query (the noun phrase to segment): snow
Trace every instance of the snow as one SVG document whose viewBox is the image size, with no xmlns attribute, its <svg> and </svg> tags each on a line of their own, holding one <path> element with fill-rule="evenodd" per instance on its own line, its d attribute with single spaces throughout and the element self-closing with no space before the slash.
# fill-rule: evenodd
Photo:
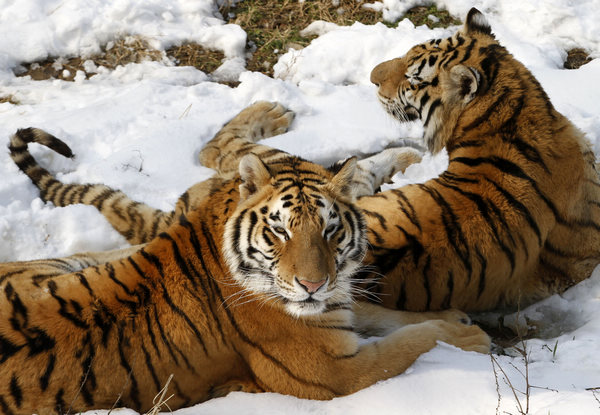
<svg viewBox="0 0 600 415">
<path fill-rule="evenodd" d="M 339 27 L 318 23 L 310 29 L 321 35 L 302 51 L 289 50 L 275 66 L 277 79 L 242 70 L 246 35 L 239 26 L 223 23 L 212 0 L 115 0 L 72 2 L 61 0 L 0 0 L 0 86 L 2 95 L 12 94 L 22 105 L 0 104 L 0 135 L 6 139 L 19 127 L 38 126 L 67 141 L 77 157 L 70 161 L 42 148 L 33 148 L 34 156 L 60 179 L 69 182 L 103 182 L 156 207 L 170 210 L 179 195 L 193 183 L 210 177 L 212 171 L 197 164 L 197 152 L 227 120 L 255 100 L 277 100 L 298 113 L 290 132 L 263 142 L 324 164 L 354 154 L 375 152 L 401 138 L 418 138 L 423 129 L 417 124 L 399 125 L 386 116 L 375 98 L 375 89 L 368 80 L 373 65 L 406 52 L 412 45 L 434 37 L 448 36 L 455 28 L 430 30 L 403 20 L 394 30 L 383 25 Z M 525 362 L 515 350 L 508 356 L 493 355 L 505 374 L 496 367 L 496 377 L 490 356 L 464 352 L 442 344 L 419 359 L 406 373 L 349 396 L 323 402 L 272 394 L 235 394 L 174 412 L 178 415 L 246 413 L 346 414 L 471 414 L 518 413 L 518 404 L 508 383 L 524 391 Z M 600 59 L 573 71 L 561 70 L 566 48 L 585 47 L 595 58 L 600 55 L 600 0 L 451 0 L 435 0 L 436 4 L 462 19 L 473 4 L 486 14 L 499 40 L 535 73 L 557 108 L 585 132 L 600 155 Z M 597 268 L 592 277 L 560 296 L 550 298 L 507 318 L 507 323 L 536 325 L 541 337 L 527 342 L 530 389 L 530 414 L 596 414 L 600 408 L 600 393 L 585 389 L 600 387 L 600 361 L 597 357 L 600 334 L 600 272 Z M 127 246 L 124 241 L 91 206 L 52 207 L 39 200 L 37 191 L 4 151 L 0 152 L 0 261 L 22 260 Z M 226 59 L 219 72 L 225 77 L 239 76 L 241 83 L 236 89 L 209 81 L 207 75 L 191 68 L 175 67 L 163 62 L 144 62 L 101 72 L 88 80 L 79 75 L 74 83 L 55 80 L 35 81 L 12 74 L 20 63 L 55 56 L 91 55 L 112 39 L 125 35 L 143 35 L 159 50 L 190 40 L 224 51 Z M 432 178 L 447 166 L 447 154 L 425 157 L 423 161 L 395 179 L 396 186 Z M 374 4 L 390 20 L 421 1 L 385 0 Z M 525 396 L 517 395 L 524 409 Z"/>
</svg>

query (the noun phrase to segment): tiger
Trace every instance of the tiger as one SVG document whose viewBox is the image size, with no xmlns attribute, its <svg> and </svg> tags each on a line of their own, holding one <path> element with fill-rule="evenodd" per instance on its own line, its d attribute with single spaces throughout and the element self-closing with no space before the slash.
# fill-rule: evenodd
<svg viewBox="0 0 600 415">
<path fill-rule="evenodd" d="M 398 167 L 390 164 L 364 176 L 355 157 L 328 168 L 280 152 L 268 160 L 250 152 L 239 159 L 237 173 L 229 172 L 205 183 L 203 201 L 170 220 L 170 225 L 142 244 L 107 252 L 75 254 L 71 257 L 0 264 L 0 379 L 0 411 L 7 414 L 56 414 L 125 406 L 142 413 L 153 407 L 153 399 L 167 384 L 170 410 L 188 406 L 238 390 L 250 392 L 276 392 L 309 399 L 328 399 L 345 395 L 404 372 L 419 356 L 443 341 L 469 351 L 488 353 L 491 339 L 459 310 L 420 313 L 392 310 L 354 299 L 353 278 L 367 250 L 365 217 L 355 205 L 355 180 L 376 187 L 379 177 Z M 279 105 L 256 103 L 233 120 L 216 137 L 245 138 L 255 127 L 263 135 L 288 125 L 291 116 Z M 37 140 L 68 155 L 68 146 L 37 130 L 23 130 L 17 135 Z M 61 185 L 50 182 L 47 193 L 68 201 L 79 191 L 84 198 L 87 187 L 70 188 L 64 192 L 53 188 Z M 33 159 L 14 140 L 10 146 L 21 166 L 31 164 Z M 381 336 L 366 344 L 359 336 Z M 253 114 L 258 123 L 238 122 Z M 39 169 L 33 169 L 42 180 L 51 180 Z"/>
<path fill-rule="evenodd" d="M 588 277 L 600 260 L 600 185 L 594 154 L 587 139 L 570 121 L 556 110 L 540 84 L 526 67 L 512 56 L 496 39 L 485 16 L 474 7 L 467 14 L 464 25 L 448 38 L 431 40 L 410 49 L 404 56 L 381 63 L 372 70 L 371 78 L 384 109 L 399 122 L 420 121 L 424 127 L 423 140 L 431 154 L 446 150 L 449 157 L 448 168 L 437 177 L 427 181 L 377 193 L 360 181 L 370 173 L 366 167 L 352 184 L 358 189 L 356 205 L 364 215 L 367 227 L 368 249 L 363 264 L 365 272 L 360 272 L 355 283 L 361 293 L 359 297 L 393 309 L 420 312 L 455 308 L 468 312 L 519 309 L 568 288 Z M 159 220 L 163 214 L 173 218 L 173 214 L 153 210 L 148 219 L 138 220 L 147 207 L 131 200 L 121 193 L 106 189 L 112 203 L 101 204 L 98 210 L 132 243 L 141 243 L 168 224 Z M 268 157 L 282 152 L 257 143 L 250 135 L 241 140 L 225 133 L 210 142 L 199 153 L 201 163 L 226 175 L 235 170 L 241 158 L 250 152 Z M 81 185 L 61 184 L 45 171 L 43 180 L 39 180 L 38 167 L 33 161 L 21 168 L 40 190 L 42 198 L 60 207 L 70 203 L 99 204 L 94 192 L 80 198 Z M 211 193 L 203 185 L 192 186 L 178 201 L 174 212 L 185 212 Z M 380 162 L 361 160 L 372 169 Z M 68 191 L 72 198 L 58 197 Z M 380 175 L 388 177 L 382 164 Z"/>
</svg>

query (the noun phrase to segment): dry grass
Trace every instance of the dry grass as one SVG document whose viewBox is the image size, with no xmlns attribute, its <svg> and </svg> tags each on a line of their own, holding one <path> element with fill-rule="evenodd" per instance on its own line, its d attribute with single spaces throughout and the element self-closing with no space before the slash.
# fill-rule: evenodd
<svg viewBox="0 0 600 415">
<path fill-rule="evenodd" d="M 584 49 L 578 48 L 567 51 L 567 58 L 564 64 L 564 69 L 577 69 L 583 65 L 589 63 L 592 59 Z"/>
<path fill-rule="evenodd" d="M 66 59 L 64 58 L 58 58 L 48 59 L 44 61 L 24 64 L 25 71 L 17 75 L 22 76 L 30 76 L 35 80 L 42 80 L 52 78 L 73 81 L 78 71 L 82 71 L 87 78 L 95 74 L 98 67 L 103 67 L 112 70 L 121 65 L 125 65 L 129 63 L 137 63 L 150 60 L 155 61 L 159 61 L 165 58 L 165 54 L 163 52 L 153 49 L 146 40 L 138 36 L 129 36 L 109 43 L 104 49 L 102 53 L 85 59 L 78 57 Z"/>
<path fill-rule="evenodd" d="M 405 17 L 411 20 L 415 26 L 426 25 L 430 28 L 441 27 L 447 27 L 451 25 L 457 25 L 462 24 L 460 20 L 453 17 L 445 10 L 438 10 L 434 4 L 429 6 L 417 6 L 409 10 L 404 17 Z"/>
<path fill-rule="evenodd" d="M 244 0 L 231 7 L 226 4 L 219 10 L 228 22 L 240 25 L 248 35 L 248 51 L 247 70 L 261 72 L 272 77 L 272 68 L 279 56 L 290 48 L 302 48 L 308 45 L 313 38 L 303 36 L 299 33 L 313 21 L 322 20 L 340 25 L 350 25 L 356 22 L 371 24 L 382 22 L 390 27 L 395 25 L 383 21 L 381 14 L 363 6 L 369 2 L 362 0 L 312 0 L 308 1 L 290 0 Z M 18 76 L 31 76 L 33 80 L 58 79 L 73 81 L 79 70 L 86 78 L 95 75 L 98 67 L 104 67 L 111 70 L 121 65 L 149 60 L 158 61 L 169 59 L 177 66 L 192 66 L 207 73 L 211 73 L 222 64 L 224 56 L 222 52 L 207 49 L 195 43 L 188 43 L 170 48 L 164 52 L 153 49 L 146 40 L 138 36 L 129 36 L 110 43 L 104 48 L 102 53 L 85 59 L 80 57 L 66 58 L 52 58 L 42 61 L 22 64 L 24 69 Z M 417 25 L 426 24 L 430 27 L 444 27 L 461 22 L 451 17 L 446 11 L 437 10 L 434 6 L 420 6 L 409 10 L 405 17 L 410 19 Z M 429 14 L 435 16 L 434 20 L 428 19 Z"/>
<path fill-rule="evenodd" d="M 290 48 L 298 49 L 307 46 L 314 37 L 305 37 L 300 34 L 301 30 L 305 28 L 314 21 L 321 20 L 334 23 L 338 25 L 351 25 L 357 22 L 370 25 L 381 22 L 389 26 L 395 25 L 382 20 L 382 14 L 362 6 L 370 2 L 359 0 L 314 0 L 301 2 L 297 0 L 279 0 L 267 2 L 263 0 L 244 0 L 232 8 L 225 7 L 221 10 L 222 14 L 228 18 L 229 22 L 240 25 L 248 35 L 248 48 L 251 54 L 246 66 L 248 70 L 261 72 L 271 76 L 273 66 L 281 54 L 286 52 Z M 405 15 L 417 25 L 426 24 L 431 27 L 446 27 L 451 24 L 459 23 L 446 12 L 437 10 L 434 6 L 413 8 Z M 437 23 L 427 18 L 430 13 L 440 19 Z"/>
<path fill-rule="evenodd" d="M 9 94 L 9 95 L 0 96 L 0 103 L 9 103 L 13 105 L 19 105 L 20 103 L 13 95 Z"/>
<path fill-rule="evenodd" d="M 194 43 L 184 43 L 183 45 L 170 48 L 166 51 L 166 55 L 173 60 L 177 66 L 192 66 L 206 73 L 211 73 L 220 66 L 224 58 L 223 52 L 204 48 L 198 44 Z"/>
<path fill-rule="evenodd" d="M 341 25 L 350 25 L 357 21 L 366 24 L 384 23 L 389 26 L 396 25 L 388 22 L 383 22 L 381 14 L 365 7 L 368 2 L 364 0 L 312 0 L 308 1 L 290 0 L 243 0 L 232 7 L 226 4 L 219 10 L 228 22 L 240 25 L 248 34 L 248 52 L 246 69 L 272 76 L 273 66 L 282 54 L 290 48 L 298 49 L 307 46 L 314 37 L 301 36 L 301 31 L 314 21 L 321 20 Z M 24 70 L 19 76 L 30 75 L 34 81 L 53 78 L 72 81 L 80 70 L 87 79 L 96 73 L 98 67 L 104 67 L 111 70 L 120 65 L 148 60 L 159 61 L 169 59 L 177 66 L 192 66 L 206 73 L 211 73 L 223 63 L 224 55 L 221 51 L 209 50 L 195 43 L 188 43 L 170 48 L 164 52 L 153 49 L 146 40 L 138 36 L 130 36 L 115 41 L 106 46 L 101 54 L 85 59 L 80 57 L 68 58 L 54 58 L 39 62 L 23 64 Z M 461 24 L 445 10 L 440 10 L 432 5 L 415 7 L 409 10 L 403 18 L 408 18 L 417 26 L 425 24 L 430 28 Z M 568 69 L 575 69 L 592 60 L 583 49 L 574 49 L 569 51 L 564 67 Z M 3 97 L 0 102 L 18 103 Z"/>
</svg>

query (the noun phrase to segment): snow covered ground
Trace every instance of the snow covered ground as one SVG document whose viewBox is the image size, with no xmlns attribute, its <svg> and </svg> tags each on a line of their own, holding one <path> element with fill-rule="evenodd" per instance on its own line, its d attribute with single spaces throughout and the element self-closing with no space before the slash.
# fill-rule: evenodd
<svg viewBox="0 0 600 415">
<path fill-rule="evenodd" d="M 36 126 L 50 131 L 70 144 L 77 158 L 69 161 L 44 149 L 34 148 L 34 155 L 63 181 L 103 182 L 154 206 L 169 210 L 180 193 L 195 182 L 209 177 L 212 171 L 197 164 L 197 152 L 229 118 L 255 100 L 277 100 L 298 113 L 290 132 L 264 142 L 324 164 L 356 153 L 377 151 L 400 137 L 420 137 L 420 125 L 398 125 L 384 114 L 375 98 L 375 89 L 368 81 L 369 72 L 378 62 L 401 55 L 411 46 L 430 38 L 450 35 L 456 28 L 430 30 L 403 20 L 394 30 L 382 25 L 330 28 L 302 51 L 291 51 L 282 57 L 276 67 L 277 80 L 242 70 L 245 34 L 239 26 L 223 24 L 210 0 L 113 0 L 78 2 L 59 0 L 0 0 L 0 95 L 12 94 L 22 105 L 0 104 L 0 134 L 5 143 L 18 127 Z M 275 394 L 236 394 L 175 412 L 179 415 L 206 414 L 366 414 L 470 414 L 519 413 L 518 404 L 509 385 L 525 391 L 525 365 L 522 357 L 493 356 L 504 371 L 494 369 L 490 356 L 463 352 L 442 344 L 418 360 L 406 373 L 350 396 L 325 402 L 303 400 Z M 567 49 L 577 46 L 586 48 L 595 57 L 600 57 L 600 0 L 435 0 L 437 4 L 462 19 L 471 6 L 479 7 L 488 17 L 499 40 L 537 76 L 558 109 L 585 132 L 600 156 L 600 58 L 572 72 L 561 68 Z M 600 390 L 587 390 L 600 387 L 600 269 L 592 277 L 562 295 L 552 297 L 520 313 L 539 326 L 544 338 L 527 341 L 530 391 L 530 414 L 600 414 Z M 0 261 L 30 259 L 127 246 L 125 242 L 92 207 L 78 206 L 57 209 L 43 203 L 27 177 L 19 172 L 4 149 L 0 154 Z M 125 34 L 138 34 L 149 38 L 153 46 L 162 49 L 187 39 L 224 50 L 227 59 L 222 73 L 239 76 L 241 84 L 235 89 L 208 81 L 206 75 L 194 69 L 170 66 L 155 62 L 128 65 L 86 80 L 79 76 L 74 83 L 53 80 L 39 81 L 15 77 L 12 70 L 20 63 L 50 56 L 92 54 L 108 41 Z M 448 159 L 443 153 L 414 166 L 395 181 L 400 185 L 433 177 L 445 168 Z M 391 19 L 422 0 L 385 0 L 373 3 Z M 525 396 L 516 394 L 525 411 Z"/>
</svg>

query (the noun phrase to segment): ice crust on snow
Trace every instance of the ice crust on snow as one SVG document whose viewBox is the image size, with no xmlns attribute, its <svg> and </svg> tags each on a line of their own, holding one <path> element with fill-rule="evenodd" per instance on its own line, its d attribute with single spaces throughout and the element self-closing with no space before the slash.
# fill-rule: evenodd
<svg viewBox="0 0 600 415">
<path fill-rule="evenodd" d="M 210 177 L 212 171 L 197 164 L 197 152 L 235 113 L 256 100 L 278 100 L 298 114 L 289 132 L 262 142 L 324 164 L 355 154 L 369 154 L 405 138 L 419 139 L 423 128 L 418 124 L 398 125 L 381 110 L 369 79 L 370 70 L 379 62 L 401 55 L 414 45 L 430 38 L 448 36 L 457 28 L 431 30 L 404 20 L 396 28 L 356 23 L 350 27 L 313 26 L 322 34 L 305 49 L 286 53 L 275 66 L 277 79 L 242 70 L 246 35 L 240 27 L 223 23 L 212 0 L 115 0 L 76 2 L 56 0 L 0 1 L 0 93 L 13 96 L 21 104 L 0 103 L 0 135 L 6 140 L 18 127 L 39 126 L 68 142 L 77 157 L 70 161 L 36 145 L 31 152 L 41 164 L 66 182 L 103 182 L 157 208 L 171 210 L 178 196 L 193 183 Z M 535 74 L 558 109 L 584 131 L 600 155 L 600 60 L 595 60 L 575 71 L 560 70 L 567 48 L 579 45 L 598 57 L 600 38 L 600 6 L 597 1 L 438 0 L 434 2 L 462 19 L 473 4 L 486 14 L 498 39 Z M 237 393 L 174 412 L 178 415 L 259 413 L 396 414 L 479 414 L 496 413 L 498 394 L 491 358 L 441 345 L 420 358 L 406 373 L 349 396 L 324 402 L 279 395 Z M 597 268 L 591 278 L 568 290 L 504 318 L 508 326 L 533 325 L 539 329 L 539 337 L 528 341 L 530 383 L 543 389 L 531 389 L 530 414 L 585 414 L 598 412 L 598 402 L 589 388 L 600 387 L 600 360 L 596 357 L 600 336 L 600 272 Z M 103 250 L 126 246 L 126 242 L 91 206 L 57 208 L 43 203 L 29 179 L 19 172 L 5 150 L 0 152 L 0 262 L 67 255 L 88 250 Z M 208 81 L 207 75 L 192 68 L 166 66 L 158 61 L 130 64 L 86 79 L 79 75 L 73 83 L 55 80 L 35 82 L 12 74 L 18 64 L 52 56 L 90 55 L 116 37 L 137 34 L 146 36 L 159 50 L 191 39 L 225 51 L 227 60 L 220 69 L 223 77 L 239 76 L 240 84 L 236 89 Z M 393 187 L 424 181 L 439 174 L 448 164 L 445 152 L 425 159 L 394 178 Z M 516 388 L 524 390 L 522 357 L 494 356 Z M 516 402 L 502 374 L 497 373 L 501 398 L 499 412 L 516 412 Z M 390 20 L 404 7 L 426 3 L 421 1 L 385 0 L 376 4 Z M 134 411 L 118 410 L 123 415 Z"/>
</svg>

